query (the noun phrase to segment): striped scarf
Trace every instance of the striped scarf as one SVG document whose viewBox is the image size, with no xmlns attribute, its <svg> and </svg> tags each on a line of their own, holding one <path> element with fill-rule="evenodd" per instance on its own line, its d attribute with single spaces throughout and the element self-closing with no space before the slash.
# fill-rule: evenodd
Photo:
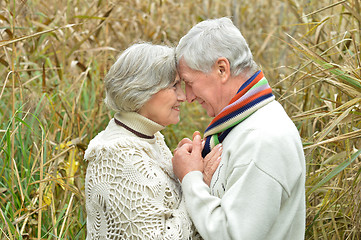
<svg viewBox="0 0 361 240">
<path fill-rule="evenodd" d="M 275 99 L 267 80 L 264 76 L 262 71 L 258 71 L 240 87 L 237 93 L 230 102 L 210 123 L 205 132 L 204 137 L 206 140 L 202 155 L 204 157 L 210 152 L 212 148 L 223 141 L 228 134 L 233 128 L 255 112 L 257 110 Z"/>
</svg>

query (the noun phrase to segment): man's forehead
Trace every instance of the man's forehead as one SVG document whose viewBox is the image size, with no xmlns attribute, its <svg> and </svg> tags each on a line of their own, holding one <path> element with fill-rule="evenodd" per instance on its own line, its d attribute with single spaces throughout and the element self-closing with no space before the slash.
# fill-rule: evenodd
<svg viewBox="0 0 361 240">
<path fill-rule="evenodd" d="M 187 79 L 186 74 L 183 73 L 182 75 L 180 72 L 178 74 L 181 81 L 186 82 L 188 82 L 188 77 Z"/>
<path fill-rule="evenodd" d="M 181 81 L 185 81 L 186 79 L 186 75 L 184 71 L 181 70 L 183 69 L 178 68 L 178 74 Z"/>
<path fill-rule="evenodd" d="M 185 79 L 186 81 L 187 77 L 186 77 L 187 75 L 187 71 L 188 73 L 190 69 L 184 61 L 183 59 L 179 62 L 178 69 L 178 73 L 181 79 Z"/>
<path fill-rule="evenodd" d="M 183 57 L 182 57 L 179 62 L 178 67 L 178 69 L 185 70 L 183 69 L 188 69 L 189 68 L 186 62 Z"/>
</svg>

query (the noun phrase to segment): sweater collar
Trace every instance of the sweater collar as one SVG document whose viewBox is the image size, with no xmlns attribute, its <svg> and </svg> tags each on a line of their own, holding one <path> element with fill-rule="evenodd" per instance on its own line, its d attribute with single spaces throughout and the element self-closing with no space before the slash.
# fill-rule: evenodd
<svg viewBox="0 0 361 240">
<path fill-rule="evenodd" d="M 153 137 L 155 133 L 164 129 L 165 127 L 141 115 L 135 112 L 120 112 L 115 114 L 114 118 L 126 126 L 125 128 L 130 131 L 134 133 L 132 130 L 141 134 L 144 135 L 148 136 Z M 127 129 L 128 128 L 132 129 L 131 130 Z"/>
</svg>

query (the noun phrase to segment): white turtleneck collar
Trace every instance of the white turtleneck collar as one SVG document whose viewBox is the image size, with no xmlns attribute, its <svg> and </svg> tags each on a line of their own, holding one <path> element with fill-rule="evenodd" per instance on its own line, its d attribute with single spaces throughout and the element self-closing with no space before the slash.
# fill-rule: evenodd
<svg viewBox="0 0 361 240">
<path fill-rule="evenodd" d="M 148 136 L 152 136 L 157 132 L 163 130 L 165 127 L 141 115 L 135 112 L 120 112 L 115 114 L 114 118 L 121 122 L 121 123 L 134 130 L 140 133 Z"/>
</svg>

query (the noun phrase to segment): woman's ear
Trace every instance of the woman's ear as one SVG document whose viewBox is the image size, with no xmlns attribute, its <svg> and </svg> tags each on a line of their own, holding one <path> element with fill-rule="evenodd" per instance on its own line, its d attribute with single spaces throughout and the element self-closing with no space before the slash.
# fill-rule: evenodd
<svg viewBox="0 0 361 240">
<path fill-rule="evenodd" d="M 230 73 L 230 64 L 227 58 L 221 57 L 217 59 L 216 63 L 217 73 L 219 77 L 220 77 L 222 82 L 226 82 L 229 78 L 231 74 Z"/>
</svg>

